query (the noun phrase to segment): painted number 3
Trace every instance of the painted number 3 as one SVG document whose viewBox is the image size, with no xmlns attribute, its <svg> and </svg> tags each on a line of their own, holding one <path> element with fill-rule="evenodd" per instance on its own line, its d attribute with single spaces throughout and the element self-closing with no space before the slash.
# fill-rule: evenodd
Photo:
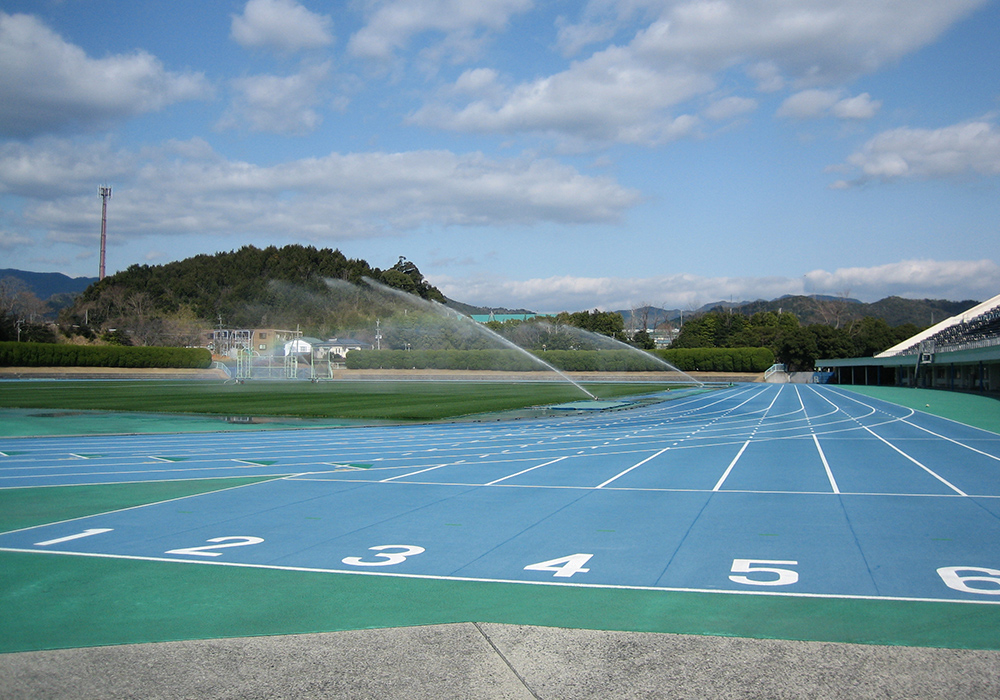
<svg viewBox="0 0 1000 700">
<path fill-rule="evenodd" d="M 380 558 L 373 561 L 367 561 L 360 557 L 349 557 L 342 559 L 342 563 L 353 566 L 386 566 L 398 564 L 404 562 L 407 557 L 423 553 L 425 549 L 419 546 L 405 545 L 380 545 L 368 548 L 372 551 L 381 552 L 374 556 Z M 402 550 L 400 551 L 384 551 L 386 550 Z"/>
</svg>

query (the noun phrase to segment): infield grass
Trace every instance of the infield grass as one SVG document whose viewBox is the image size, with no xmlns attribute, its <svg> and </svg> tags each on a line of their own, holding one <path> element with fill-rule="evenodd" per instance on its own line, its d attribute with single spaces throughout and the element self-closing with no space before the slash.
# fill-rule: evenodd
<svg viewBox="0 0 1000 700">
<path fill-rule="evenodd" d="M 296 382 L 251 382 L 244 384 L 227 384 L 203 381 L 112 381 L 32 380 L 0 383 L 0 408 L 84 410 L 203 414 L 233 416 L 286 416 L 304 418 L 339 418 L 364 420 L 429 421 L 468 415 L 499 412 L 588 399 L 580 390 L 565 382 L 427 381 L 363 381 L 318 383 Z M 623 383 L 587 384 L 588 390 L 602 399 L 640 395 L 664 390 L 678 385 Z"/>
</svg>

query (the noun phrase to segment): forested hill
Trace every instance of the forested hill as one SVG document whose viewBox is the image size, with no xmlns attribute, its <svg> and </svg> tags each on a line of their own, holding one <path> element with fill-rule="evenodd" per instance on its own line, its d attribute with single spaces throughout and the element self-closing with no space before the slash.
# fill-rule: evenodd
<svg viewBox="0 0 1000 700">
<path fill-rule="evenodd" d="M 441 292 L 424 280 L 416 265 L 402 257 L 394 266 L 383 271 L 359 259 L 349 259 L 337 250 L 291 245 L 279 248 L 246 246 L 234 251 L 194 257 L 162 265 L 134 265 L 89 287 L 61 320 L 94 327 L 118 324 L 133 331 L 147 327 L 149 335 L 183 335 L 182 327 L 216 327 L 220 322 L 226 327 L 300 328 L 309 333 L 335 333 L 350 325 L 363 324 L 387 302 L 383 293 L 381 303 L 361 281 L 366 278 L 429 300 L 444 302 Z"/>
</svg>

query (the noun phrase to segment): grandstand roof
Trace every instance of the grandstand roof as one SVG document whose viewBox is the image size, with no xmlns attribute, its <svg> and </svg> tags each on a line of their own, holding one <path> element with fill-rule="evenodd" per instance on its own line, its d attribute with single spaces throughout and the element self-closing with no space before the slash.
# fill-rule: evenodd
<svg viewBox="0 0 1000 700">
<path fill-rule="evenodd" d="M 912 355 L 922 352 L 922 348 L 929 348 L 929 352 L 942 351 L 954 351 L 1000 345 L 1000 294 L 960 314 L 947 319 L 876 355 L 877 358 L 886 358 L 904 355 Z"/>
</svg>

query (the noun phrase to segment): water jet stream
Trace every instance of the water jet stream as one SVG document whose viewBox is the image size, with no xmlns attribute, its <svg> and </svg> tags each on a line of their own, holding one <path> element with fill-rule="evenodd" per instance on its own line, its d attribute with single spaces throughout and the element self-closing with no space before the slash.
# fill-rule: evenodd
<svg viewBox="0 0 1000 700">
<path fill-rule="evenodd" d="M 464 327 L 472 329 L 476 333 L 486 336 L 500 343 L 506 347 L 517 351 L 535 363 L 554 373 L 586 395 L 591 400 L 597 400 L 596 396 L 560 370 L 495 332 L 491 329 L 456 311 L 438 302 L 423 299 L 412 294 L 386 286 L 369 278 L 365 277 L 364 282 L 373 288 L 395 296 L 411 304 L 451 318 L 463 324 L 471 324 Z"/>
</svg>

